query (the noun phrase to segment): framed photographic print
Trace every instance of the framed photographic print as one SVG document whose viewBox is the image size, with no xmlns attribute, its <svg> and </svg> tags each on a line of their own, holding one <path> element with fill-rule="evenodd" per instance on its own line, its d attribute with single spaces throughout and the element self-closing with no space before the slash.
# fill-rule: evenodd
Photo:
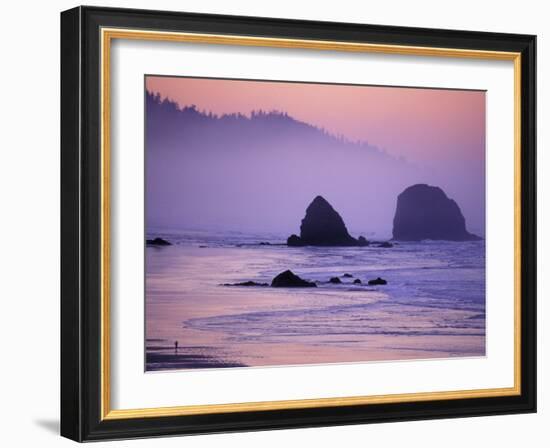
<svg viewBox="0 0 550 448">
<path fill-rule="evenodd" d="M 536 412 L 536 347 L 535 36 L 88 7 L 80 7 L 61 13 L 62 326 L 61 434 L 76 441 Z"/>
</svg>

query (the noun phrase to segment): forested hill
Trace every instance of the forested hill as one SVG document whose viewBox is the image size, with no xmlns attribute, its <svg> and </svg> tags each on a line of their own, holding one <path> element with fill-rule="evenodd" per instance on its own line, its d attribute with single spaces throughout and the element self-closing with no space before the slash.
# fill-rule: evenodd
<svg viewBox="0 0 550 448">
<path fill-rule="evenodd" d="M 253 111 L 249 116 L 238 114 L 216 115 L 200 110 L 194 105 L 182 106 L 154 94 L 146 93 L 146 171 L 147 223 L 152 226 L 186 228 L 205 228 L 225 226 L 232 229 L 292 232 L 304 209 L 314 196 L 323 195 L 341 211 L 352 231 L 358 233 L 372 231 L 390 233 L 397 194 L 412 183 L 429 182 L 416 167 L 365 142 L 354 142 L 308 123 L 301 122 L 284 112 Z"/>
</svg>

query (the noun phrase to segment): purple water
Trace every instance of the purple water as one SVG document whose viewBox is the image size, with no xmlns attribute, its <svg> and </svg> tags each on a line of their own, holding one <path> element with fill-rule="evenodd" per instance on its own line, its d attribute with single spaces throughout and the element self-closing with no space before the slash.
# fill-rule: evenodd
<svg viewBox="0 0 550 448">
<path fill-rule="evenodd" d="M 248 235 L 232 233 L 187 232 L 183 234 L 151 234 L 147 237 L 163 236 L 175 244 L 165 247 L 146 247 L 146 338 L 147 370 L 286 365 L 481 356 L 485 356 L 485 242 L 445 242 L 397 243 L 391 248 L 365 247 L 328 248 L 324 247 L 288 247 L 283 245 L 284 235 Z M 253 281 L 270 283 L 273 277 L 288 268 L 302 278 L 318 282 L 318 288 L 227 287 L 220 284 Z M 388 281 L 387 285 L 370 287 L 367 280 L 382 277 Z M 326 283 L 332 276 L 340 276 L 343 283 L 338 285 Z M 352 283 L 357 277 L 364 283 L 358 286 Z M 341 278 L 344 273 L 350 273 L 354 278 Z"/>
</svg>

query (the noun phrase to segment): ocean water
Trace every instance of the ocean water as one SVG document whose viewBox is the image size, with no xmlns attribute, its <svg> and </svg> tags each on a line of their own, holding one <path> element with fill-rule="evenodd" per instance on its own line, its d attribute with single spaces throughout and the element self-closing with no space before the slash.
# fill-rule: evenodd
<svg viewBox="0 0 550 448">
<path fill-rule="evenodd" d="M 183 234 L 151 234 L 147 237 L 163 236 L 173 242 L 171 247 L 146 247 L 146 370 L 272 366 L 480 356 L 485 356 L 485 241 L 465 242 L 426 241 L 418 243 L 397 242 L 392 248 L 366 247 L 286 247 L 280 235 L 254 235 L 187 232 Z M 288 268 L 302 278 L 317 282 L 317 288 L 229 287 L 222 284 L 249 281 L 270 283 L 274 276 Z M 383 277 L 389 284 L 381 286 L 367 286 L 367 280 Z M 342 284 L 329 284 L 328 279 L 340 275 Z M 351 283 L 357 278 L 362 281 L 361 286 Z M 350 273 L 354 278 L 342 278 L 343 273 Z"/>
</svg>

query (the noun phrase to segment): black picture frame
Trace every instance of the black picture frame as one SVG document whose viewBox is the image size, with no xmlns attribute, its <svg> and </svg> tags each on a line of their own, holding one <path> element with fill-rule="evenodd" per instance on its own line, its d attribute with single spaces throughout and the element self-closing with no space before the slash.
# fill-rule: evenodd
<svg viewBox="0 0 550 448">
<path fill-rule="evenodd" d="M 536 36 L 526 35 L 324 22 L 91 7 L 78 7 L 61 13 L 61 424 L 61 435 L 79 441 L 306 427 L 536 412 L 536 89 Z M 102 419 L 101 334 L 101 133 L 100 30 L 104 27 L 323 41 L 366 43 L 521 53 L 521 73 L 521 219 L 520 257 L 521 287 L 520 315 L 521 327 L 521 393 L 513 396 L 453 399 L 398 403 L 315 407 L 310 408 L 113 419 Z"/>
</svg>

